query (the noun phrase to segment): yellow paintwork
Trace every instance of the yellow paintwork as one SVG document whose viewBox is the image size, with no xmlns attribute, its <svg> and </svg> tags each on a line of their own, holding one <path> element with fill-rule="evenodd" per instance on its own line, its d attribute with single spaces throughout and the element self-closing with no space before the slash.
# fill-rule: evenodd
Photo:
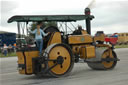
<svg viewBox="0 0 128 85">
<path fill-rule="evenodd" d="M 24 59 L 23 52 L 16 52 L 16 53 L 18 57 L 18 64 L 25 64 L 24 61 Z M 19 73 L 21 74 L 25 74 L 25 69 L 19 69 Z"/>
<path fill-rule="evenodd" d="M 94 39 L 95 42 L 98 41 L 104 42 L 105 40 L 105 35 L 104 34 L 100 34 L 100 36 L 95 36 Z"/>
<path fill-rule="evenodd" d="M 108 49 L 112 47 L 112 45 L 110 44 L 96 44 L 96 47 L 107 47 Z"/>
<path fill-rule="evenodd" d="M 95 54 L 95 47 L 93 46 L 84 46 L 86 47 L 81 47 L 80 50 L 80 58 L 89 59 L 87 58 L 92 58 L 96 57 Z"/>
<path fill-rule="evenodd" d="M 18 57 L 18 64 L 24 64 L 24 57 L 23 52 L 16 52 L 16 53 Z"/>
<path fill-rule="evenodd" d="M 32 58 L 39 57 L 39 51 L 27 51 L 29 52 L 25 52 L 26 60 L 26 70 L 27 74 L 32 74 L 33 72 L 32 68 L 33 70 L 32 65 Z"/>
<path fill-rule="evenodd" d="M 87 31 L 85 30 L 80 31 L 82 32 L 82 35 L 87 34 Z"/>
<path fill-rule="evenodd" d="M 57 47 L 53 48 L 49 54 L 49 59 L 57 59 L 58 56 L 60 56 L 64 57 L 64 61 L 62 65 L 64 67 L 62 68 L 61 69 L 60 65 L 55 66 L 53 69 L 51 69 L 52 72 L 56 74 L 64 74 L 66 71 L 67 73 L 67 71 L 69 68 L 71 61 L 71 57 L 67 49 L 61 46 L 55 46 Z M 50 67 L 54 65 L 55 63 L 52 62 L 54 61 L 48 61 L 48 67 Z M 66 58 L 66 59 L 65 60 L 65 58 Z"/>
<path fill-rule="evenodd" d="M 80 53 L 80 49 L 81 47 L 90 46 L 90 44 L 83 44 L 79 45 L 72 45 L 72 50 L 74 54 L 79 54 Z"/>
<path fill-rule="evenodd" d="M 25 56 L 26 60 L 26 69 L 25 69 L 19 69 L 19 73 L 22 74 L 31 74 L 33 73 L 33 72 L 32 68 L 33 70 L 32 65 L 32 58 L 40 56 L 39 55 L 39 51 L 26 51 L 25 54 L 26 58 Z M 18 60 L 18 64 L 25 64 L 24 59 L 25 61 L 24 57 L 23 52 L 17 52 Z M 26 73 L 25 72 L 25 70 L 26 70 Z"/>
<path fill-rule="evenodd" d="M 76 54 L 80 55 L 80 58 L 84 59 L 88 58 L 92 58 L 96 57 L 95 54 L 95 47 L 90 45 L 74 45 L 72 48 L 73 53 Z"/>
<path fill-rule="evenodd" d="M 55 43 L 61 43 L 61 33 L 60 32 L 56 32 L 52 34 L 49 41 L 48 42 L 47 46 L 48 46 Z"/>
<path fill-rule="evenodd" d="M 72 45 L 72 50 L 74 54 L 79 54 L 80 50 L 79 52 L 80 48 L 79 50 L 80 46 L 78 45 L 74 45 L 73 47 Z"/>
<path fill-rule="evenodd" d="M 106 58 L 108 55 L 110 58 L 114 58 L 114 56 L 112 54 L 112 50 L 110 48 L 109 50 L 105 52 L 102 56 L 102 58 Z M 105 68 L 111 68 L 114 63 L 114 61 L 107 62 L 105 61 L 101 63 L 103 64 Z"/>
<path fill-rule="evenodd" d="M 92 37 L 90 35 L 86 34 L 84 35 L 70 35 L 68 39 L 70 45 L 71 44 L 79 44 L 88 43 L 92 43 L 93 41 Z"/>
</svg>

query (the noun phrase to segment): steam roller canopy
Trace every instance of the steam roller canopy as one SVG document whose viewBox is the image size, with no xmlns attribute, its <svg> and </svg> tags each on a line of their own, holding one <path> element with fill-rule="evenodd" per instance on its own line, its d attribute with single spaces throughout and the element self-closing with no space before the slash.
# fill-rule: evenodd
<svg viewBox="0 0 128 85">
<path fill-rule="evenodd" d="M 113 59 L 117 59 L 116 53 L 113 51 L 112 52 L 112 56 L 109 56 L 109 51 L 107 50 L 100 49 L 96 49 L 96 53 L 97 59 L 95 60 L 98 61 L 100 60 L 100 62 L 95 62 L 95 61 L 93 62 L 87 62 L 88 66 L 93 69 L 99 70 L 103 70 L 112 69 L 116 66 L 117 62 L 116 60 L 110 61 L 102 61 L 102 59 L 106 59 L 109 58 Z"/>
<path fill-rule="evenodd" d="M 48 71 L 51 76 L 55 77 L 59 77 L 66 76 L 72 69 L 74 65 L 74 60 L 73 55 L 71 50 L 67 45 L 63 44 L 53 44 L 49 46 L 45 51 L 46 54 L 47 52 L 48 61 L 47 66 L 49 70 L 50 71 Z"/>
</svg>

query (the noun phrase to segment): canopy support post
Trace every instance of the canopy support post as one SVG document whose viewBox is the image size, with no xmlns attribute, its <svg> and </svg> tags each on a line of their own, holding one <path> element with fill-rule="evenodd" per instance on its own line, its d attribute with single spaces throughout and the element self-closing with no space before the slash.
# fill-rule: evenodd
<svg viewBox="0 0 128 85">
<path fill-rule="evenodd" d="M 20 27 L 20 22 L 17 22 L 18 32 L 18 38 L 21 38 Z"/>
<path fill-rule="evenodd" d="M 67 35 L 67 22 L 65 22 L 65 29 Z"/>
<path fill-rule="evenodd" d="M 17 22 L 18 32 L 18 36 L 19 42 L 18 42 L 21 48 L 22 43 L 21 45 L 21 37 L 20 26 L 20 22 Z"/>
</svg>

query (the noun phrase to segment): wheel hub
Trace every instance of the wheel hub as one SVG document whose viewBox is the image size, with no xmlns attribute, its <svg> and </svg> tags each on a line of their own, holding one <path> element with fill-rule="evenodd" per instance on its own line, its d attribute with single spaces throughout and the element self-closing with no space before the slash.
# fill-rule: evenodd
<svg viewBox="0 0 128 85">
<path fill-rule="evenodd" d="M 57 59 L 57 64 L 61 64 L 62 65 L 64 61 L 64 58 L 62 56 L 58 56 Z"/>
</svg>

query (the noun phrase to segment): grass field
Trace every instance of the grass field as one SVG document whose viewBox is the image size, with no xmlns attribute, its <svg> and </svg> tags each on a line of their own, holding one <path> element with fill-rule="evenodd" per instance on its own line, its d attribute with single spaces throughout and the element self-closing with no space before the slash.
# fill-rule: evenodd
<svg viewBox="0 0 128 85">
<path fill-rule="evenodd" d="M 115 48 L 128 48 L 128 45 L 116 45 Z"/>
<path fill-rule="evenodd" d="M 0 57 L 11 57 L 16 56 L 16 53 L 12 52 L 12 53 L 7 54 L 7 56 L 3 56 L 5 55 L 0 53 Z"/>
</svg>

